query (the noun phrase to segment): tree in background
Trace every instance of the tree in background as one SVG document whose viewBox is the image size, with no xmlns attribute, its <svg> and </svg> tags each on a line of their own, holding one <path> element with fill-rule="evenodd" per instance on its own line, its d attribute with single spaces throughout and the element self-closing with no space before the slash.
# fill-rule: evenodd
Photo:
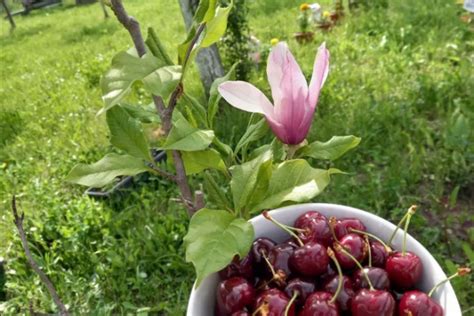
<svg viewBox="0 0 474 316">
<path fill-rule="evenodd" d="M 238 64 L 235 71 L 237 80 L 248 80 L 252 65 L 249 56 L 249 43 L 250 33 L 248 23 L 248 9 L 246 0 L 234 0 L 234 6 L 229 16 L 227 30 L 223 40 L 223 44 L 221 47 L 226 57 L 226 68 L 230 68 L 236 61 Z M 228 5 L 229 0 L 221 0 L 220 2 L 224 5 Z"/>
</svg>

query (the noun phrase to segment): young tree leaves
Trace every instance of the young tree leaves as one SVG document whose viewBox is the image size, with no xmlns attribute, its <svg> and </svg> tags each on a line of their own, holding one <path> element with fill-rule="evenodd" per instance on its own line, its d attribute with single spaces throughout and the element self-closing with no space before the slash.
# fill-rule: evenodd
<svg viewBox="0 0 474 316">
<path fill-rule="evenodd" d="M 249 210 L 252 204 L 258 203 L 267 190 L 268 185 L 272 169 L 272 155 L 271 151 L 267 151 L 258 157 L 248 162 L 231 167 L 232 179 L 230 183 L 232 193 L 234 202 L 235 211 Z"/>
<path fill-rule="evenodd" d="M 173 66 L 165 66 L 160 68 L 146 76 L 143 80 L 144 85 L 147 90 L 151 93 L 155 95 L 160 96 L 164 99 L 168 98 L 176 87 L 179 82 L 181 78 L 181 73 L 182 67 L 178 65 Z"/>
<path fill-rule="evenodd" d="M 243 219 L 237 218 L 229 212 L 221 210 L 200 209 L 191 219 L 187 235 L 183 238 L 186 246 L 186 261 L 193 263 L 197 274 L 196 281 L 196 287 L 209 275 L 220 270 L 230 263 L 234 256 L 237 255 L 242 258 L 248 253 L 254 238 L 254 230 L 252 225 Z"/>
<path fill-rule="evenodd" d="M 232 1 L 226 8 L 218 7 L 216 11 L 215 16 L 207 23 L 205 33 L 200 43 L 200 47 L 206 47 L 210 46 L 218 41 L 224 34 L 226 30 L 227 26 L 227 22 L 228 16 L 233 5 Z"/>
<path fill-rule="evenodd" d="M 150 161 L 153 160 L 150 154 L 148 143 L 143 132 L 140 122 L 129 115 L 127 111 L 120 106 L 115 106 L 107 111 L 106 116 L 107 123 L 109 127 L 111 135 L 110 143 L 116 147 L 125 151 L 129 154 L 135 157 Z"/>
<path fill-rule="evenodd" d="M 199 173 L 207 169 L 214 169 L 222 171 L 226 171 L 226 167 L 220 155 L 216 150 L 212 149 L 209 149 L 201 151 L 194 151 L 190 152 L 182 151 L 182 157 L 184 162 L 186 173 L 186 175 L 190 175 Z"/>
<path fill-rule="evenodd" d="M 96 188 L 100 188 L 113 181 L 118 176 L 126 176 L 135 175 L 149 170 L 142 159 L 128 155 L 120 155 L 112 153 L 107 155 L 96 163 L 90 165 L 82 164 L 76 165 L 70 172 L 66 178 L 66 181 Z"/>
<path fill-rule="evenodd" d="M 302 202 L 307 201 L 321 193 L 329 183 L 331 174 L 343 173 L 337 169 L 324 170 L 312 168 L 305 159 L 296 159 L 283 162 L 276 167 L 271 176 L 267 190 L 261 202 L 251 210 L 254 211 L 278 207 L 283 203 L 288 201 L 297 202 Z"/>
<path fill-rule="evenodd" d="M 348 151 L 353 148 L 357 147 L 361 140 L 360 138 L 350 135 L 348 136 L 334 136 L 328 141 L 323 143 L 323 142 L 316 141 L 298 150 L 297 155 L 301 157 L 304 156 L 311 157 L 317 159 L 334 160 L 342 156 Z"/>
<path fill-rule="evenodd" d="M 211 130 L 201 130 L 192 126 L 180 112 L 175 111 L 174 115 L 173 126 L 163 147 L 164 149 L 169 150 L 192 151 L 198 151 L 206 149 L 210 145 L 214 138 L 214 132 Z"/>
<path fill-rule="evenodd" d="M 235 150 L 233 151 L 237 154 L 243 147 L 252 142 L 260 139 L 265 136 L 268 131 L 268 125 L 265 118 L 262 118 L 257 122 L 249 126 L 244 134 L 237 144 Z"/>
<path fill-rule="evenodd" d="M 148 29 L 148 36 L 145 42 L 146 42 L 147 46 L 154 56 L 161 60 L 165 65 L 173 65 L 173 62 L 166 51 L 154 29 L 150 26 Z"/>
</svg>

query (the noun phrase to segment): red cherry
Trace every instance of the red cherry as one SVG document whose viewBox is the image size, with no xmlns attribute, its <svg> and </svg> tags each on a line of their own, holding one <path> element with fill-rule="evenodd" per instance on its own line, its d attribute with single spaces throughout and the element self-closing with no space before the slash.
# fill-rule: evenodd
<svg viewBox="0 0 474 316">
<path fill-rule="evenodd" d="M 298 237 L 305 243 L 311 241 L 315 241 L 321 243 L 326 247 L 332 244 L 332 236 L 327 219 L 325 216 L 315 211 L 310 211 L 303 214 L 297 218 L 294 224 L 295 228 L 305 230 L 299 233 L 298 232 Z"/>
<path fill-rule="evenodd" d="M 252 304 L 255 294 L 254 288 L 252 286 L 248 281 L 241 277 L 232 277 L 232 278 L 222 281 L 218 284 L 217 291 L 217 315 L 229 315 L 235 312 L 243 310 L 246 306 L 250 306 Z"/>
<path fill-rule="evenodd" d="M 338 275 L 337 271 L 335 270 L 331 264 L 328 264 L 328 265 L 325 272 L 321 275 L 319 276 L 317 280 L 318 280 L 317 284 L 325 284 L 333 278 L 333 277 Z"/>
<path fill-rule="evenodd" d="M 252 245 L 251 252 L 253 256 L 256 263 L 260 263 L 264 260 L 262 256 L 264 255 L 268 255 L 270 251 L 276 244 L 273 240 L 266 238 L 259 238 L 254 241 Z"/>
<path fill-rule="evenodd" d="M 327 254 L 326 248 L 321 244 L 317 242 L 311 241 L 300 247 L 295 249 L 289 260 L 290 266 L 294 272 L 303 276 L 310 277 L 315 277 L 325 272 L 329 263 L 329 258 Z"/>
<path fill-rule="evenodd" d="M 338 295 L 336 299 L 339 306 L 342 311 L 346 311 L 350 310 L 350 305 L 351 301 L 355 294 L 353 287 L 352 281 L 349 277 L 344 275 L 342 281 L 342 288 Z M 327 292 L 334 294 L 337 289 L 339 281 L 339 276 L 337 275 L 330 280 L 325 284 L 324 289 Z"/>
<path fill-rule="evenodd" d="M 398 308 L 398 316 L 444 316 L 443 308 L 426 294 L 417 290 L 404 293 L 400 300 Z"/>
<path fill-rule="evenodd" d="M 284 244 L 280 244 L 271 249 L 270 253 L 268 255 L 268 259 L 271 265 L 274 269 L 276 273 L 277 273 L 285 279 L 290 276 L 291 272 L 289 265 L 289 260 L 295 249 L 293 245 L 286 243 Z"/>
<path fill-rule="evenodd" d="M 372 259 L 372 265 L 375 267 L 384 268 L 386 263 L 386 261 L 389 255 L 389 253 L 386 248 L 383 244 L 377 241 L 370 241 L 370 248 Z"/>
<path fill-rule="evenodd" d="M 247 280 L 251 280 L 254 274 L 253 269 L 253 257 L 251 253 L 250 253 L 241 260 L 239 260 L 238 256 L 235 256 L 232 262 L 225 268 L 219 272 L 219 276 L 223 279 L 227 279 L 236 276 L 240 276 L 246 278 Z"/>
<path fill-rule="evenodd" d="M 392 295 L 388 291 L 377 290 L 361 289 L 355 296 L 352 300 L 351 305 L 351 311 L 353 316 L 393 316 L 395 312 L 395 301 Z"/>
<path fill-rule="evenodd" d="M 315 292 L 308 297 L 301 312 L 300 312 L 299 316 L 340 316 L 338 305 L 334 303 L 330 302 L 332 298 L 332 294 L 327 292 Z"/>
<path fill-rule="evenodd" d="M 307 298 L 311 293 L 315 291 L 315 284 L 312 282 L 307 281 L 297 278 L 290 280 L 285 288 L 285 294 L 289 297 L 293 297 L 294 293 L 298 293 L 298 294 L 295 300 L 295 304 L 299 305 L 303 305 Z"/>
<path fill-rule="evenodd" d="M 334 226 L 334 231 L 336 236 L 338 240 L 342 238 L 344 236 L 350 233 L 351 233 L 350 228 L 355 229 L 361 231 L 366 231 L 366 227 L 365 226 L 359 219 L 353 218 L 341 218 L 336 220 L 336 222 Z"/>
<path fill-rule="evenodd" d="M 404 256 L 402 252 L 394 252 L 388 257 L 385 268 L 388 274 L 390 280 L 395 288 L 403 290 L 411 289 L 417 284 L 420 279 L 422 275 L 423 268 L 421 260 L 418 256 L 411 252 L 406 252 Z"/>
<path fill-rule="evenodd" d="M 359 289 L 364 288 L 368 288 L 371 286 L 367 282 L 367 280 L 363 273 L 366 273 L 372 284 L 375 289 L 380 290 L 390 290 L 390 281 L 387 272 L 383 269 L 375 267 L 365 267 L 364 270 L 358 269 L 360 270 L 355 271 L 352 278 L 353 282 L 354 290 L 358 291 Z"/>
<path fill-rule="evenodd" d="M 289 299 L 284 293 L 277 289 L 271 289 L 263 292 L 257 297 L 254 312 L 252 315 L 259 316 L 283 316 L 287 307 L 289 303 Z M 295 308 L 293 303 L 289 309 L 287 315 L 290 316 L 295 316 Z"/>
<path fill-rule="evenodd" d="M 341 238 L 337 244 L 336 242 L 334 248 L 337 260 L 343 269 L 352 269 L 357 266 L 353 259 L 348 256 L 341 251 L 339 247 L 342 247 L 352 255 L 359 263 L 364 261 L 367 255 L 368 246 L 364 239 L 359 235 L 352 233 L 350 233 Z"/>
<path fill-rule="evenodd" d="M 232 315 L 230 316 L 251 316 L 251 314 L 246 311 L 240 311 L 232 313 Z"/>
</svg>

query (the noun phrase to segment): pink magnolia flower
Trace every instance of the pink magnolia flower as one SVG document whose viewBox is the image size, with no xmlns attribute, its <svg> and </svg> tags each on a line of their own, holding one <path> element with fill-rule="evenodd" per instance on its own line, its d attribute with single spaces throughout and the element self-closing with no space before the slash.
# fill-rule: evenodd
<svg viewBox="0 0 474 316">
<path fill-rule="evenodd" d="M 281 42 L 272 48 L 267 65 L 267 76 L 271 88 L 274 106 L 269 100 L 259 89 L 249 83 L 242 81 L 228 81 L 219 85 L 218 90 L 224 99 L 233 106 L 244 111 L 263 114 L 275 135 L 284 143 L 294 145 L 301 143 L 308 133 L 311 126 L 320 91 L 328 75 L 329 63 L 329 52 L 326 48 L 324 42 L 319 48 L 315 61 L 311 80 L 309 86 L 299 66 L 285 43 Z"/>
</svg>

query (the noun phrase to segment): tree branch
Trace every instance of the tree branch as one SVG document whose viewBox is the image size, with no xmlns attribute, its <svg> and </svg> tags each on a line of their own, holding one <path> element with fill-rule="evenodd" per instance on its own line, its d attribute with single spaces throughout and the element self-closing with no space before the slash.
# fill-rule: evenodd
<svg viewBox="0 0 474 316">
<path fill-rule="evenodd" d="M 174 182 L 176 182 L 176 176 L 171 173 L 168 172 L 159 168 L 154 164 L 153 163 L 149 163 L 148 166 L 149 167 L 158 174 Z"/>
<path fill-rule="evenodd" d="M 133 41 L 138 54 L 141 58 L 146 52 L 145 43 L 142 36 L 139 23 L 133 17 L 129 16 L 120 0 L 111 0 L 111 7 L 118 20 L 128 31 Z M 173 160 L 175 165 L 176 173 L 174 180 L 177 184 L 180 190 L 182 199 L 188 210 L 188 214 L 191 215 L 197 210 L 194 204 L 192 191 L 187 180 L 184 164 L 181 155 L 179 151 L 172 151 Z M 173 111 L 183 90 L 182 82 L 183 78 L 181 78 L 179 84 L 173 92 L 170 98 L 169 106 L 165 107 L 163 99 L 160 96 L 152 95 L 153 100 L 158 113 L 160 116 L 165 134 L 167 136 L 171 130 L 172 124 L 172 117 Z M 196 42 L 199 36 L 203 30 L 204 26 L 200 27 L 193 39 L 191 45 L 186 54 L 185 65 L 190 56 L 192 49 Z"/>
<path fill-rule="evenodd" d="M 14 222 L 18 230 L 24 251 L 28 262 L 31 267 L 38 276 L 49 292 L 53 300 L 57 306 L 60 312 L 60 315 L 68 316 L 69 314 L 68 310 L 62 302 L 54 286 L 50 280 L 47 276 L 41 269 L 37 263 L 33 259 L 23 227 L 24 213 L 19 216 L 17 210 L 16 203 L 16 199 L 13 195 L 12 202 L 12 210 L 14 218 Z"/>
</svg>

